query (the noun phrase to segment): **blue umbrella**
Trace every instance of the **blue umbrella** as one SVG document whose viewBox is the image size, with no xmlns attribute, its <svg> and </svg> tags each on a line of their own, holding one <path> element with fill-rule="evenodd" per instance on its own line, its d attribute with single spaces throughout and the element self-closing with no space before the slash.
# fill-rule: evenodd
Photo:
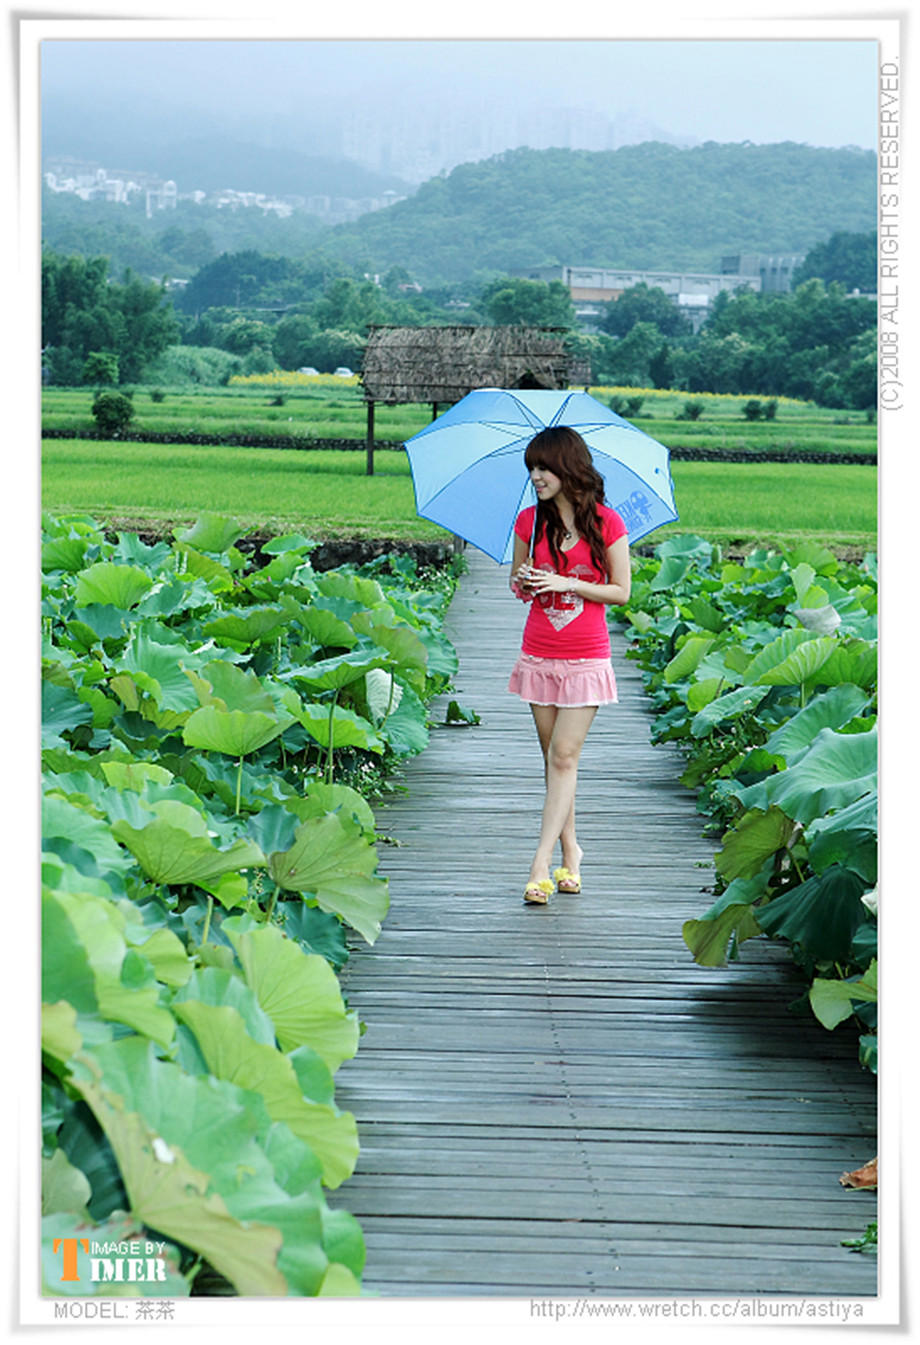
<svg viewBox="0 0 920 1345">
<path fill-rule="evenodd" d="M 405 443 L 411 467 L 418 514 L 456 533 L 499 562 L 511 561 L 514 522 L 521 509 L 535 500 L 524 458 L 525 447 L 537 432 L 552 425 L 576 428 L 589 446 L 594 464 L 605 480 L 606 503 L 623 517 L 631 544 L 663 524 L 677 520 L 668 449 L 583 391 L 475 389 Z"/>
</svg>

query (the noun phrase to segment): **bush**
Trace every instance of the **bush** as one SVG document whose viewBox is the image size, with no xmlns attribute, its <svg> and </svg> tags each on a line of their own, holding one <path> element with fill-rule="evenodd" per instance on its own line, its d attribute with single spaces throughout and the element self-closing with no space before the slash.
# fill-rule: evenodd
<svg viewBox="0 0 920 1345">
<path fill-rule="evenodd" d="M 764 409 L 762 403 L 757 399 L 750 399 L 742 408 L 742 412 L 746 420 L 753 421 L 762 419 L 764 414 Z"/>
<path fill-rule="evenodd" d="M 269 400 L 269 405 L 279 407 L 283 406 L 285 403 L 285 398 L 283 394 L 278 394 Z"/>
<path fill-rule="evenodd" d="M 638 397 L 631 397 L 626 400 L 626 410 L 625 414 L 627 418 L 633 418 L 638 417 L 641 408 L 643 404 L 644 398 L 640 396 Z"/>
<path fill-rule="evenodd" d="M 776 398 L 772 398 L 765 404 L 763 413 L 764 419 L 772 421 L 776 419 L 778 406 L 778 402 Z"/>
<path fill-rule="evenodd" d="M 150 389 L 150 396 L 152 401 L 156 403 L 161 403 L 165 401 L 165 392 L 159 388 Z"/>
<path fill-rule="evenodd" d="M 688 400 L 684 402 L 683 411 L 677 418 L 695 421 L 701 417 L 704 409 L 704 403 L 697 400 Z"/>
<path fill-rule="evenodd" d="M 99 430 L 104 434 L 114 437 L 127 427 L 134 415 L 134 408 L 130 399 L 119 392 L 104 392 L 97 396 L 91 408 Z"/>
</svg>

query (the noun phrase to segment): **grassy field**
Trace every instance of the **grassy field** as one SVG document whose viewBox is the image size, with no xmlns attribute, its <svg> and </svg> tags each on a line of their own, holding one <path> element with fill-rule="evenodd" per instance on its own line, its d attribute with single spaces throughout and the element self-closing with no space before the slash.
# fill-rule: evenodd
<svg viewBox="0 0 920 1345">
<path fill-rule="evenodd" d="M 363 439 L 366 434 L 366 410 L 360 387 L 343 380 L 335 385 L 304 380 L 289 387 L 278 381 L 261 386 L 249 383 L 222 388 L 164 389 L 164 401 L 152 401 L 149 388 L 135 389 L 133 431 L 166 434 L 205 433 Z M 746 421 L 741 410 L 748 398 L 701 394 L 691 398 L 704 406 L 702 418 L 694 422 L 680 419 L 688 394 L 644 390 L 593 388 L 591 392 L 607 405 L 614 394 L 643 396 L 643 403 L 634 421 L 640 429 L 674 449 L 699 447 L 760 452 L 769 448 L 807 452 L 875 453 L 878 428 L 857 412 L 846 413 L 779 398 L 776 421 Z M 44 427 L 79 435 L 95 429 L 91 411 L 93 389 L 46 388 L 43 392 L 42 418 Z M 430 422 L 432 406 L 415 404 L 391 407 L 378 404 L 375 408 L 375 438 L 400 443 Z M 282 406 L 271 405 L 278 395 L 285 399 Z"/>
<path fill-rule="evenodd" d="M 363 453 L 330 450 L 291 452 L 284 450 L 110 442 L 62 438 L 43 443 L 42 507 L 55 514 L 84 513 L 130 526 L 135 523 L 169 527 L 189 523 L 205 510 L 231 515 L 249 527 L 276 533 L 295 528 L 319 539 L 338 536 L 428 540 L 446 539 L 444 530 L 417 518 L 408 461 L 402 451 L 377 453 L 374 478 L 365 476 Z M 781 544 L 809 537 L 839 549 L 876 549 L 876 469 L 866 464 L 672 463 L 680 522 L 653 534 L 656 542 L 675 532 L 694 532 L 733 547 L 762 543 Z"/>
</svg>

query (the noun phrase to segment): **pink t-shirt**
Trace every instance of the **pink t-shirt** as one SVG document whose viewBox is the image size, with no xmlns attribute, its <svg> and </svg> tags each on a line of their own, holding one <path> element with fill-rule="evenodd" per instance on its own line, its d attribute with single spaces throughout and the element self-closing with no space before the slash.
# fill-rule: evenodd
<svg viewBox="0 0 920 1345">
<path fill-rule="evenodd" d="M 550 658 L 607 658 L 610 654 L 610 640 L 606 617 L 606 605 L 571 594 L 550 592 L 534 596 L 523 633 L 522 653 Z M 587 540 L 580 538 L 570 550 L 560 553 L 559 567 L 554 564 L 545 534 L 536 542 L 532 564 L 536 567 L 559 572 L 592 583 L 608 583 L 608 575 L 598 570 L 592 558 Z M 606 506 L 598 505 L 598 515 L 605 549 L 628 532 L 620 514 Z M 519 513 L 514 530 L 529 546 L 534 524 L 535 505 Z"/>
</svg>

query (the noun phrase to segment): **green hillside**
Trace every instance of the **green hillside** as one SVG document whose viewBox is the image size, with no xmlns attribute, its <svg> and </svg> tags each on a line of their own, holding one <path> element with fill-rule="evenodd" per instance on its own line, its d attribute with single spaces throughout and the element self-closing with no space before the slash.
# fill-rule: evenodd
<svg viewBox="0 0 920 1345">
<path fill-rule="evenodd" d="M 770 145 L 707 143 L 689 150 L 651 141 L 604 152 L 520 149 L 459 167 L 422 185 L 413 197 L 384 211 L 332 229 L 322 245 L 328 254 L 381 271 L 393 265 L 404 266 L 423 283 L 463 281 L 478 273 L 503 273 L 513 268 L 562 263 L 669 269 L 682 266 L 718 271 L 722 255 L 735 252 L 804 253 L 837 230 L 871 230 L 876 220 L 876 155 L 868 150 L 815 148 L 790 142 Z"/>
</svg>

